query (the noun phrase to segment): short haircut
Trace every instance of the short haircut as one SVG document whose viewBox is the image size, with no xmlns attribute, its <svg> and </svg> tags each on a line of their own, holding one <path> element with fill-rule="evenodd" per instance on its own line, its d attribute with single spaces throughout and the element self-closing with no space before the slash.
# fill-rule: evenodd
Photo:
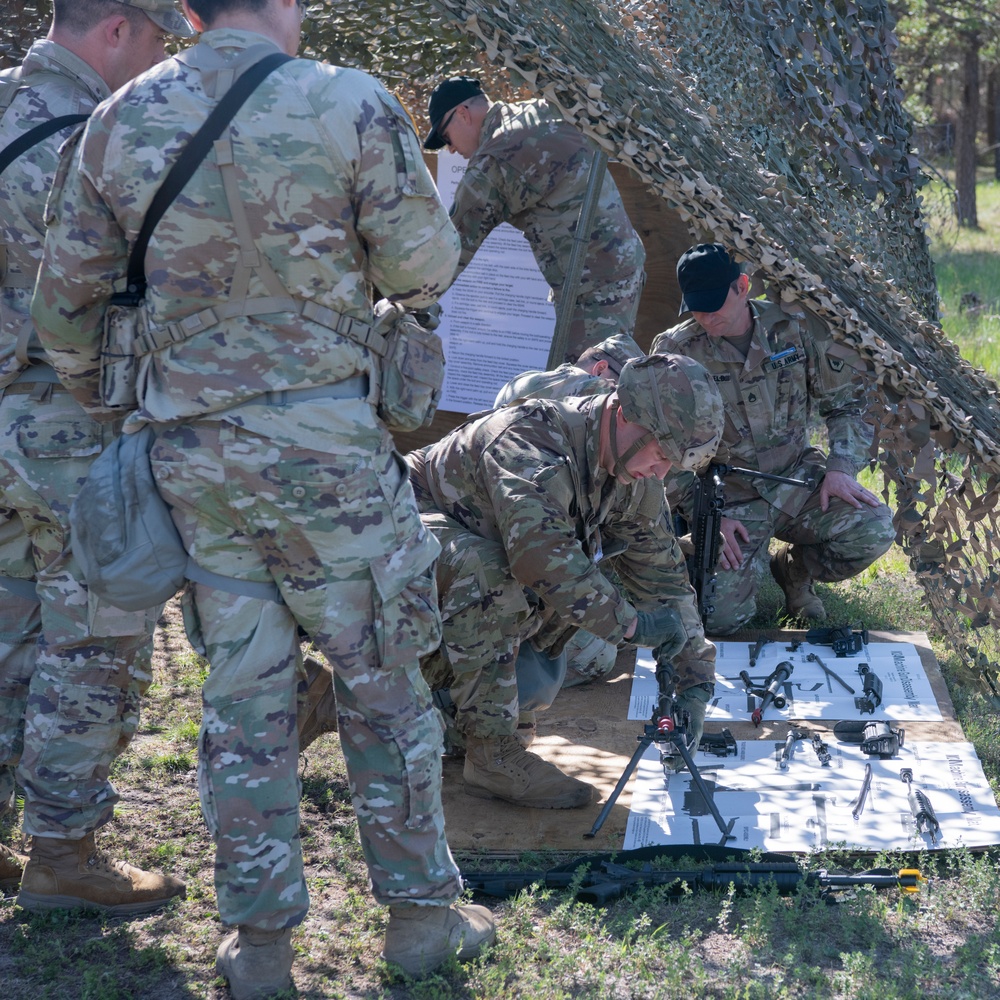
<svg viewBox="0 0 1000 1000">
<path fill-rule="evenodd" d="M 269 0 L 188 0 L 190 8 L 202 21 L 206 26 L 210 26 L 218 17 L 226 12 L 240 10 L 260 13 L 268 7 Z"/>
<path fill-rule="evenodd" d="M 113 0 L 53 0 L 53 22 L 55 26 L 75 36 L 85 35 L 97 25 L 109 17 L 118 16 L 125 17 L 133 28 L 139 28 L 147 19 L 147 14 L 142 9 Z"/>
</svg>

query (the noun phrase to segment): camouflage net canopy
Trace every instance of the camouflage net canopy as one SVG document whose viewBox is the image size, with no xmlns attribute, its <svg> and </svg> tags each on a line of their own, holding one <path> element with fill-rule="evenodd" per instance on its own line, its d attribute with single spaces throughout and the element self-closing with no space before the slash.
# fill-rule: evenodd
<svg viewBox="0 0 1000 1000">
<path fill-rule="evenodd" d="M 938 326 L 936 283 L 921 217 L 917 161 L 892 62 L 895 26 L 884 0 L 750 0 L 631 2 L 431 0 L 390 6 L 396 29 L 364 44 L 370 70 L 390 81 L 402 66 L 418 81 L 467 67 L 469 59 L 441 15 L 476 42 L 491 62 L 508 70 L 514 82 L 547 99 L 679 212 L 694 234 L 728 244 L 766 280 L 768 295 L 787 303 L 800 301 L 830 321 L 837 339 L 859 350 L 870 366 L 871 417 L 879 429 L 877 453 L 902 544 L 944 634 L 985 682 L 993 703 L 1000 708 L 996 625 L 1000 617 L 994 544 L 1000 469 L 1000 398 L 996 382 L 966 362 Z M 337 13 L 362 40 L 368 33 L 365 4 Z"/>
<path fill-rule="evenodd" d="M 949 642 L 986 683 L 990 698 L 1000 708 L 998 560 L 994 547 L 1000 468 L 1000 396 L 995 382 L 965 361 L 937 324 L 936 284 L 921 217 L 918 170 L 892 62 L 896 42 L 886 0 L 659 0 L 535 0 L 530 4 L 506 0 L 328 0 L 311 4 L 307 54 L 367 69 L 403 95 L 412 110 L 424 110 L 429 89 L 444 75 L 476 70 L 493 96 L 543 95 L 677 211 L 696 237 L 724 241 L 765 279 L 769 296 L 787 303 L 802 302 L 829 321 L 837 339 L 857 349 L 869 363 L 871 415 L 879 430 L 877 455 L 903 547 Z"/>
</svg>

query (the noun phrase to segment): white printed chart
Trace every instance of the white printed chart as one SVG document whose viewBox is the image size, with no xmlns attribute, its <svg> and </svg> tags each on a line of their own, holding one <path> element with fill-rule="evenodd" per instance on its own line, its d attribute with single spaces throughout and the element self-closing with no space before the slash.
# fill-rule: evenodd
<svg viewBox="0 0 1000 1000">
<path fill-rule="evenodd" d="M 916 647 L 912 643 L 869 642 L 860 652 L 847 657 L 835 657 L 831 647 L 804 643 L 791 650 L 786 641 L 778 640 L 764 645 L 753 668 L 749 664 L 752 642 L 717 642 L 716 691 L 705 718 L 710 722 L 747 722 L 761 699 L 747 692 L 740 674 L 745 670 L 754 686 L 761 686 L 780 663 L 792 664 L 791 674 L 778 690 L 787 702 L 780 710 L 769 704 L 762 716 L 767 721 L 888 718 L 898 722 L 941 721 L 943 717 Z M 649 720 L 656 703 L 655 665 L 649 650 L 639 649 L 629 707 L 628 719 Z M 863 679 L 857 669 L 862 662 L 882 682 L 882 700 L 873 713 L 858 707 L 854 698 L 863 697 Z M 818 656 L 827 670 L 809 656 Z"/>
<path fill-rule="evenodd" d="M 444 316 L 437 331 L 444 344 L 447 363 L 439 410 L 466 413 L 492 408 L 497 392 L 510 379 L 528 370 L 546 370 L 555 323 L 555 308 L 550 299 L 551 290 L 537 266 L 529 244 L 521 232 L 506 223 L 492 231 L 441 301 Z M 444 151 L 437 156 L 437 184 L 444 203 L 450 205 L 467 163 L 463 157 Z"/>
<path fill-rule="evenodd" d="M 890 761 L 866 757 L 858 746 L 829 742 L 831 761 L 823 767 L 809 739 L 798 741 L 784 770 L 778 762 L 784 741 L 738 741 L 738 755 L 723 758 L 701 753 L 694 756 L 713 801 L 734 838 L 726 841 L 731 847 L 807 852 L 832 847 L 873 851 L 981 847 L 1000 843 L 1000 812 L 971 743 L 907 742 Z M 623 849 L 670 844 L 720 843 L 722 835 L 702 795 L 687 772 L 665 776 L 655 746 L 649 748 L 637 768 Z M 928 833 L 918 834 L 908 799 L 909 786 L 899 777 L 904 767 L 913 770 L 913 785 L 926 794 L 941 829 L 936 844 Z M 853 818 L 868 762 L 873 770 L 870 789 L 857 819 Z"/>
</svg>

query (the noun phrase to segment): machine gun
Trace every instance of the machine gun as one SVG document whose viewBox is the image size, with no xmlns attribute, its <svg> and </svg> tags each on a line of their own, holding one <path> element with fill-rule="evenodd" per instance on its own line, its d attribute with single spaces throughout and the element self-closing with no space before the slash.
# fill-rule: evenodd
<svg viewBox="0 0 1000 1000">
<path fill-rule="evenodd" d="M 925 879 L 917 869 L 904 869 L 894 873 L 890 869 L 880 868 L 856 874 L 830 874 L 826 869 L 806 873 L 791 857 L 766 853 L 761 860 L 727 860 L 701 868 L 658 870 L 647 859 L 639 869 L 622 864 L 636 856 L 638 862 L 665 848 L 645 848 L 637 850 L 580 859 L 548 871 L 510 872 L 462 872 L 464 885 L 476 892 L 495 897 L 507 897 L 536 884 L 549 888 L 574 888 L 578 900 L 601 907 L 639 887 L 662 886 L 674 897 L 690 892 L 710 890 L 726 892 L 731 887 L 742 893 L 773 885 L 782 895 L 791 895 L 801 886 L 819 886 L 826 901 L 836 902 L 831 893 L 857 886 L 868 886 L 877 889 L 899 888 L 907 893 L 916 893 Z M 730 858 L 749 857 L 750 852 L 734 848 L 716 849 L 725 851 Z M 689 856 L 699 850 L 691 845 L 684 850 Z"/>
<path fill-rule="evenodd" d="M 725 501 L 724 478 L 729 475 L 739 475 L 803 487 L 812 490 L 816 482 L 812 477 L 802 480 L 784 477 L 751 469 L 713 462 L 702 475 L 694 479 L 692 517 L 689 525 L 694 553 L 686 558 L 690 581 L 696 592 L 699 613 L 704 620 L 715 611 L 715 582 L 720 551 L 721 523 Z"/>
<path fill-rule="evenodd" d="M 694 786 L 702 796 L 721 833 L 721 844 L 736 837 L 731 833 L 736 819 L 726 822 L 721 815 L 712 794 L 692 756 L 687 733 L 690 720 L 687 712 L 679 712 L 677 704 L 671 693 L 673 686 L 668 665 L 657 661 L 656 676 L 658 695 L 650 721 L 644 727 L 643 735 L 637 737 L 638 745 L 620 778 L 589 832 L 583 835 L 587 838 L 595 838 L 646 750 L 652 744 L 657 744 L 665 775 L 674 773 L 673 760 L 679 755 L 690 774 Z"/>
</svg>

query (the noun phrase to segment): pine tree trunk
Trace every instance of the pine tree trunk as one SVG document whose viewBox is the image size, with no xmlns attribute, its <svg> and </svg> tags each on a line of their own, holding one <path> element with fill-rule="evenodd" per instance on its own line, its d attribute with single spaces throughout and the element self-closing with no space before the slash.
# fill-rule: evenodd
<svg viewBox="0 0 1000 1000">
<path fill-rule="evenodd" d="M 957 126 L 956 147 L 956 183 L 959 226 L 978 228 L 976 197 L 976 146 L 980 101 L 979 58 L 981 39 L 978 32 L 969 32 L 964 37 L 962 99 Z"/>
</svg>

